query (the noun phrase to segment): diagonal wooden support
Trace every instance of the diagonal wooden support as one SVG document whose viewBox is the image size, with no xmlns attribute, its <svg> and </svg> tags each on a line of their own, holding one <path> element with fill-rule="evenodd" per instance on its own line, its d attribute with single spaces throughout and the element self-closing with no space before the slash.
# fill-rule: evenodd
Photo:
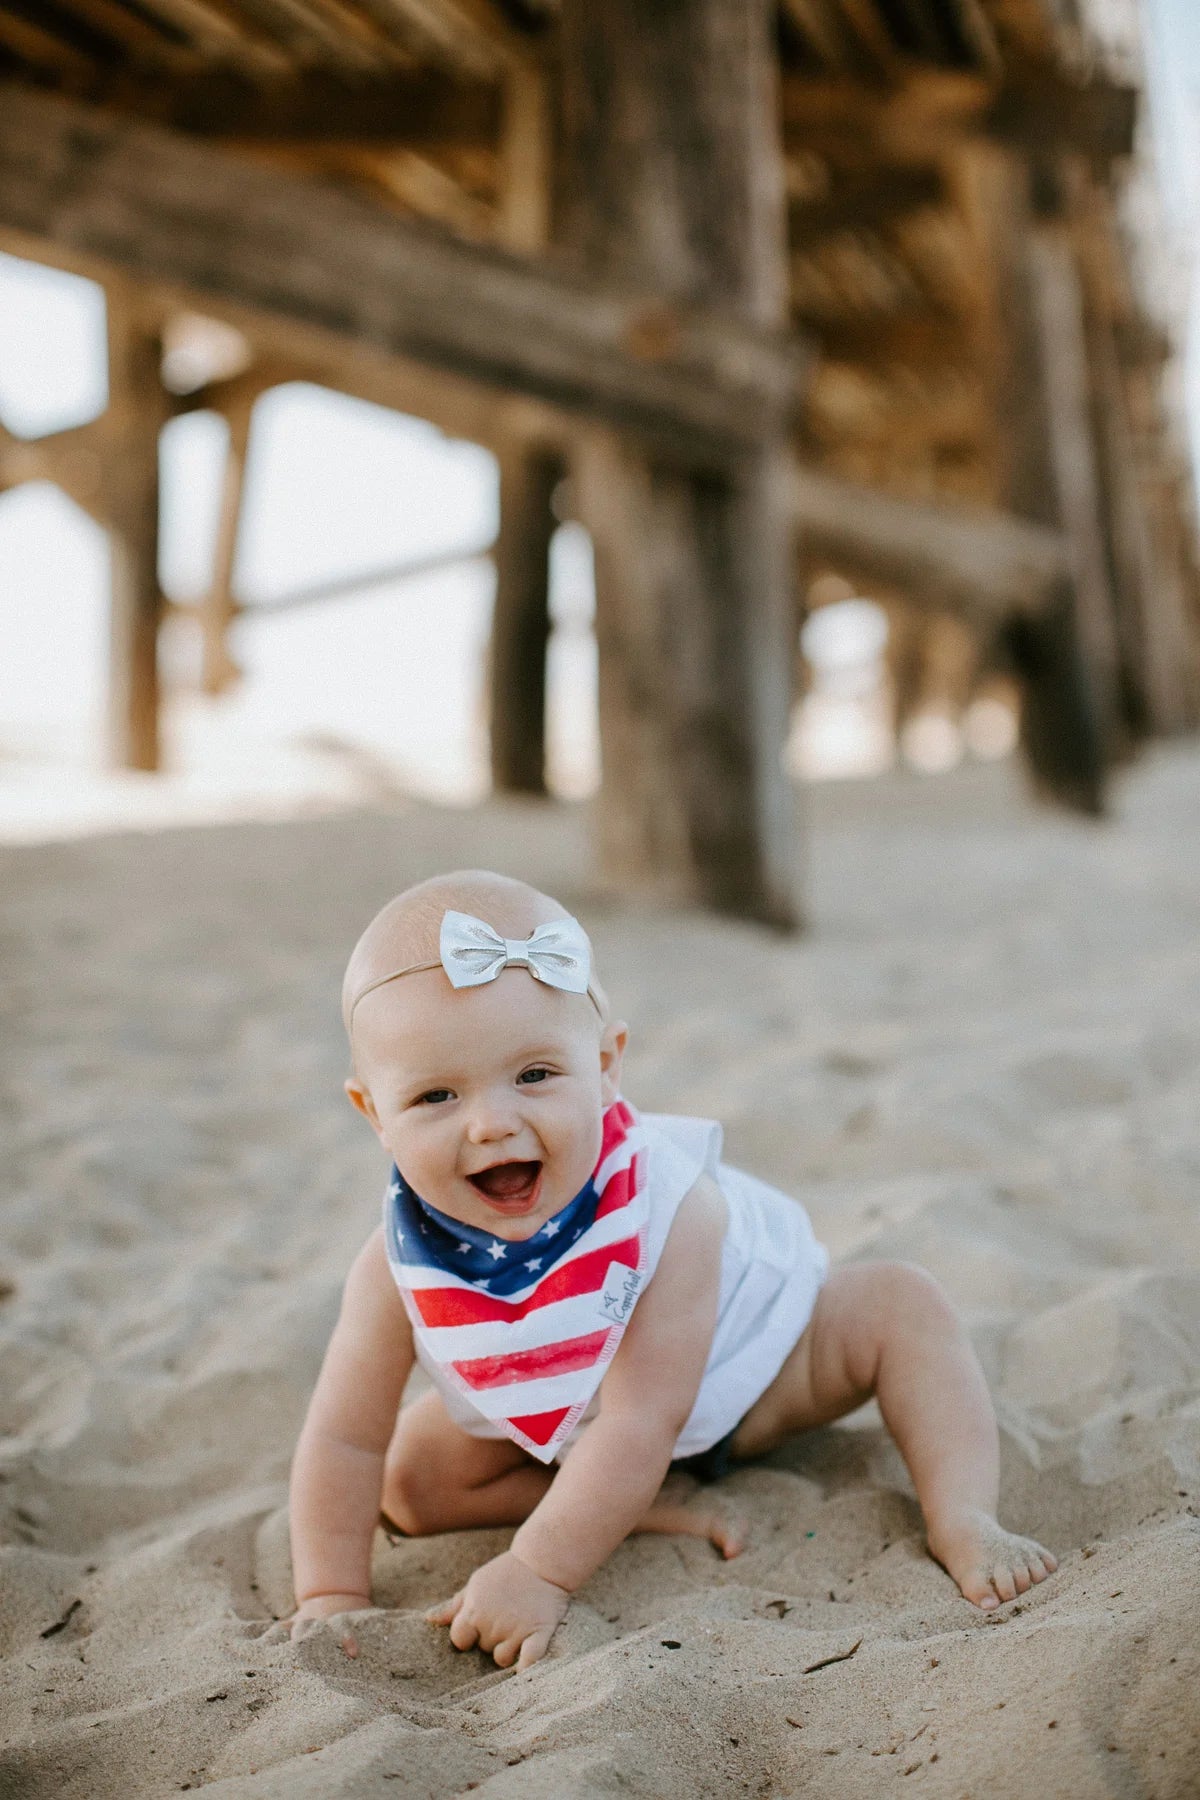
<svg viewBox="0 0 1200 1800">
<path fill-rule="evenodd" d="M 808 468 L 797 468 L 791 477 L 796 521 L 808 558 L 827 559 L 842 573 L 865 582 L 899 586 L 916 600 L 957 612 L 986 634 L 1016 614 L 1035 615 L 1044 609 L 1071 567 L 1064 535 L 1044 525 L 988 509 L 910 501 Z"/>
</svg>

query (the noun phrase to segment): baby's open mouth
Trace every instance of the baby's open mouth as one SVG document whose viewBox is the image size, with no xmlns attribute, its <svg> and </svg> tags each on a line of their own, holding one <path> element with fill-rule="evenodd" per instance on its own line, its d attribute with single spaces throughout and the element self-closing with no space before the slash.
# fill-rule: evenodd
<svg viewBox="0 0 1200 1800">
<path fill-rule="evenodd" d="M 510 1161 L 497 1164 L 468 1177 L 471 1183 L 488 1203 L 507 1211 L 527 1209 L 535 1200 L 540 1183 L 542 1165 L 540 1161 Z"/>
</svg>

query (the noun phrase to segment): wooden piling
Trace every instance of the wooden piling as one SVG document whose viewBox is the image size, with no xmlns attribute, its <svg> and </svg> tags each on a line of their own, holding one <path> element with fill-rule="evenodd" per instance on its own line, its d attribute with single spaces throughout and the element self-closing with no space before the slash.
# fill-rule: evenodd
<svg viewBox="0 0 1200 1800">
<path fill-rule="evenodd" d="M 601 817 L 603 867 L 612 878 L 784 926 L 795 922 L 792 799 L 780 762 L 791 696 L 795 606 L 788 454 L 781 428 L 764 420 L 760 444 L 727 473 L 656 455 L 615 430 L 590 429 L 577 459 L 579 505 L 595 543 L 603 774 Z M 689 304 L 710 305 L 762 329 L 784 328 L 786 273 L 782 159 L 773 91 L 772 16 L 766 0 L 670 0 L 649 9 L 629 0 L 567 0 L 562 19 L 563 112 L 568 176 L 564 236 L 589 269 L 646 284 L 664 297 L 629 347 L 649 364 L 669 351 Z"/>
<path fill-rule="evenodd" d="M 204 692 L 214 696 L 224 691 L 241 673 L 229 652 L 229 632 L 237 613 L 233 582 L 242 516 L 251 421 L 256 394 L 251 388 L 234 393 L 223 412 L 228 431 L 218 524 L 210 586 L 202 604 L 200 616 L 202 639 L 201 685 Z"/>
<path fill-rule="evenodd" d="M 549 556 L 555 522 L 551 502 L 564 468 L 560 455 L 537 444 L 515 440 L 500 456 L 500 526 L 495 550 L 496 586 L 490 664 L 490 711 L 493 784 L 499 792 L 545 794 L 546 662 L 550 631 L 549 602 Z"/>
<path fill-rule="evenodd" d="M 159 439 L 168 415 L 168 399 L 161 381 L 161 333 L 158 315 L 132 285 L 115 281 L 107 286 L 109 403 L 106 418 L 106 455 L 103 509 L 110 540 L 111 572 L 109 692 L 109 749 L 114 766 L 152 771 L 161 763 L 158 635 L 164 606 L 158 575 L 159 519 Z"/>
</svg>

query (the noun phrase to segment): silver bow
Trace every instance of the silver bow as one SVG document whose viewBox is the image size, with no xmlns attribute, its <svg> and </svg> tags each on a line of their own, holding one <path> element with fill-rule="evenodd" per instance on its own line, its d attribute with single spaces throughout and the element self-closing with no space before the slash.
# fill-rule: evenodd
<svg viewBox="0 0 1200 1800">
<path fill-rule="evenodd" d="M 525 967 L 539 980 L 558 989 L 581 994 L 589 991 L 590 953 L 587 939 L 576 919 L 568 917 L 539 926 L 527 940 L 505 940 L 486 922 L 470 915 L 448 910 L 442 920 L 439 948 L 442 966 L 455 989 L 490 983 L 507 966 Z"/>
</svg>

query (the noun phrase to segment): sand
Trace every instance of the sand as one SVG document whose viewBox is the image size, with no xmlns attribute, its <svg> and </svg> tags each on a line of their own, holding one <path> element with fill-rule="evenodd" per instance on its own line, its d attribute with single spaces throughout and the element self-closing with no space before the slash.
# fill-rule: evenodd
<svg viewBox="0 0 1200 1800">
<path fill-rule="evenodd" d="M 202 1788 L 216 1798 L 296 1796 L 781 1796 L 1197 1796 L 1200 1777 L 1200 753 L 1181 749 L 1138 766 L 1104 829 L 1032 809 L 1008 769 L 820 790 L 806 803 L 811 936 L 794 941 L 696 916 L 656 917 L 604 895 L 589 878 L 583 817 L 514 806 L 447 814 L 413 806 L 322 821 L 194 829 L 13 850 L 0 857 L 2 1223 L 0 1280 L 0 1794 L 25 1800 L 128 1800 Z M 545 1662 L 522 1676 L 456 1652 L 420 1615 L 506 1540 L 499 1531 L 376 1546 L 377 1611 L 359 1617 L 356 1661 L 326 1633 L 298 1646 L 264 1639 L 272 1615 L 288 1609 L 285 1470 L 351 1256 L 376 1219 L 382 1158 L 344 1100 L 337 983 L 345 951 L 374 905 L 407 879 L 464 861 L 492 863 L 555 887 L 595 932 L 604 978 L 635 1027 L 628 1092 L 643 1107 L 722 1116 L 730 1155 L 801 1197 L 837 1257 L 906 1256 L 934 1270 L 965 1312 L 994 1388 L 1003 1428 L 1003 1517 L 1057 1549 L 1060 1574 L 989 1620 L 969 1607 L 924 1552 L 912 1492 L 872 1410 L 732 1475 L 723 1495 L 750 1522 L 751 1548 L 728 1566 L 694 1540 L 630 1540 L 580 1595 Z"/>
</svg>

